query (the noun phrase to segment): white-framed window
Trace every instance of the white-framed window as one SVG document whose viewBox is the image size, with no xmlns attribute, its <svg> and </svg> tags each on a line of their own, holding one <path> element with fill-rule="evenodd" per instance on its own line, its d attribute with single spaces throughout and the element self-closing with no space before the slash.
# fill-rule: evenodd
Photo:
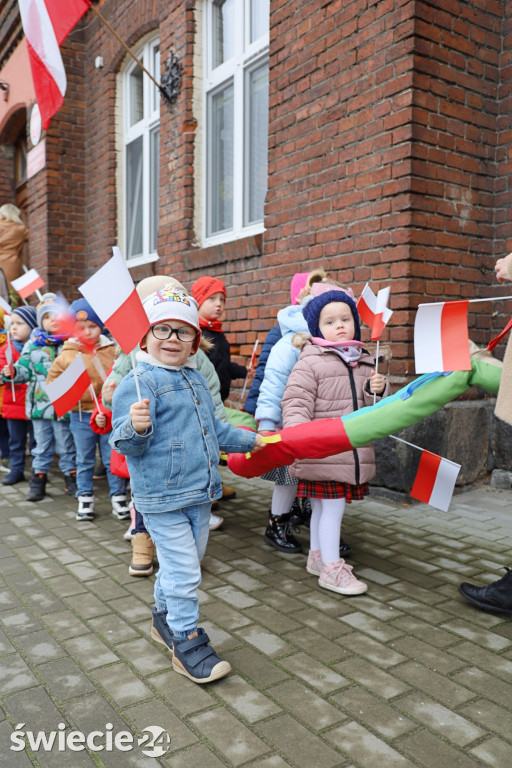
<svg viewBox="0 0 512 768">
<path fill-rule="evenodd" d="M 268 95 L 269 0 L 206 0 L 204 25 L 205 45 L 204 68 L 204 113 L 205 117 L 203 238 L 206 244 L 223 242 L 263 231 L 264 202 L 267 189 Z"/>
<path fill-rule="evenodd" d="M 123 98 L 123 234 L 125 256 L 131 266 L 158 258 L 156 253 L 159 213 L 159 149 L 160 93 L 152 81 L 129 56 L 122 76 Z M 156 80 L 160 82 L 160 62 L 159 41 L 153 37 L 140 46 L 134 53 Z"/>
</svg>

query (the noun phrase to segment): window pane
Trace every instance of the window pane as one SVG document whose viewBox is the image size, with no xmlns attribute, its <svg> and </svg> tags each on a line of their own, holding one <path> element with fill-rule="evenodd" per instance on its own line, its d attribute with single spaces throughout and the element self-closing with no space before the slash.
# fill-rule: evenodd
<svg viewBox="0 0 512 768">
<path fill-rule="evenodd" d="M 263 35 L 267 33 L 269 28 L 269 19 L 270 11 L 269 4 L 270 0 L 251 0 L 251 24 L 250 41 L 253 42 Z"/>
<path fill-rule="evenodd" d="M 158 223 L 159 215 L 159 128 L 157 127 L 151 131 L 150 136 L 150 251 L 155 253 L 157 246 Z"/>
<path fill-rule="evenodd" d="M 137 66 L 130 72 L 129 85 L 129 90 L 130 108 L 129 112 L 130 118 L 130 126 L 134 125 L 143 118 L 143 72 L 139 66 Z"/>
<path fill-rule="evenodd" d="M 142 137 L 140 137 L 126 146 L 126 162 L 127 230 L 127 257 L 130 258 L 143 253 L 142 237 L 143 209 L 143 189 L 142 185 L 143 149 Z"/>
<path fill-rule="evenodd" d="M 248 102 L 248 116 L 246 132 L 246 157 L 245 172 L 247 176 L 245 187 L 246 191 L 246 201 L 244 219 L 244 225 L 263 219 L 264 202 L 267 189 L 267 163 L 268 123 L 268 62 L 248 74 L 249 89 Z"/>
<path fill-rule="evenodd" d="M 235 0 L 214 0 L 213 9 L 213 39 L 212 44 L 213 56 L 213 68 L 215 68 L 232 57 L 234 54 L 234 34 L 235 30 L 234 21 L 234 10 Z"/>
<path fill-rule="evenodd" d="M 234 106 L 234 89 L 231 85 L 223 90 L 214 94 L 211 100 L 211 178 L 210 193 L 211 197 L 208 208 L 211 212 L 211 219 L 210 234 L 233 227 L 233 128 Z"/>
</svg>

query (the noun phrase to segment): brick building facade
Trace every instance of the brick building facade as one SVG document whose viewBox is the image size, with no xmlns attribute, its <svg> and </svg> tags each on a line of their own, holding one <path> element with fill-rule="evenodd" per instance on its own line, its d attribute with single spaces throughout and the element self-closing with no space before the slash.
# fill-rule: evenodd
<svg viewBox="0 0 512 768">
<path fill-rule="evenodd" d="M 162 71 L 172 49 L 183 66 L 182 86 L 176 103 L 170 107 L 160 100 L 158 259 L 136 264 L 132 271 L 135 281 L 156 271 L 171 273 L 188 284 L 206 272 L 224 279 L 229 288 L 227 327 L 236 351 L 247 357 L 255 340 L 274 324 L 277 309 L 289 302 L 289 281 L 294 272 L 321 266 L 359 292 L 367 280 L 375 289 L 390 284 L 393 318 L 382 339 L 393 351 L 388 370 L 396 386 L 414 374 L 412 338 L 415 309 L 420 301 L 494 296 L 507 290 L 496 288 L 491 266 L 512 247 L 510 182 L 512 3 L 493 0 L 446 0 L 426 3 L 409 0 L 271 0 L 269 6 L 268 73 L 268 187 L 261 230 L 211 243 L 202 235 L 199 210 L 202 198 L 201 168 L 205 126 L 200 97 L 206 0 L 120 2 L 103 0 L 94 4 L 125 41 L 135 49 L 151 32 L 159 35 Z M 128 57 L 121 46 L 90 9 L 61 47 L 69 84 L 64 105 L 53 119 L 46 137 L 46 167 L 23 184 L 15 184 L 13 143 L 25 130 L 30 99 L 19 97 L 17 84 L 11 82 L 8 99 L 0 108 L 0 199 L 14 202 L 22 195 L 30 232 L 30 263 L 46 277 L 50 288 L 68 292 L 109 257 L 111 244 L 121 241 L 119 146 L 120 75 Z M 24 44 L 15 1 L 7 0 L 0 12 L 0 80 L 7 80 L 9 61 Z M 504 323 L 505 305 L 478 304 L 469 316 L 470 336 L 482 346 Z M 233 0 L 247 8 L 250 0 Z"/>
</svg>

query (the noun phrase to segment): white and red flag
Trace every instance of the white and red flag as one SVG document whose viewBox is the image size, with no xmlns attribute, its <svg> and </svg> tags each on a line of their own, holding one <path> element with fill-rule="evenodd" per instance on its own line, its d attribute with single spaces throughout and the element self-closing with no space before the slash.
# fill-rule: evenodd
<svg viewBox="0 0 512 768">
<path fill-rule="evenodd" d="M 19 0 L 20 13 L 28 50 L 36 98 L 40 110 L 43 128 L 47 129 L 51 118 L 59 109 L 63 103 L 67 81 L 59 47 L 71 30 L 91 5 L 90 0 Z"/>
<path fill-rule="evenodd" d="M 415 368 L 417 374 L 471 369 L 467 317 L 468 301 L 454 301 L 441 303 L 420 304 L 415 318 L 414 337 Z"/>
<path fill-rule="evenodd" d="M 428 451 L 423 450 L 413 486 L 410 493 L 412 497 L 443 511 L 448 511 L 456 482 L 461 466 L 449 460 Z"/>
<path fill-rule="evenodd" d="M 371 340 L 378 340 L 383 330 L 393 313 L 387 306 L 390 293 L 390 287 L 385 288 L 378 291 L 377 295 L 374 294 L 370 286 L 366 284 L 357 303 L 357 308 L 360 316 L 365 323 L 371 328 Z"/>
<path fill-rule="evenodd" d="M 84 363 L 82 355 L 79 353 L 70 365 L 65 369 L 61 375 L 46 385 L 46 392 L 53 405 L 55 412 L 58 417 L 62 417 L 76 405 L 81 398 L 85 391 L 91 384 L 90 378 Z"/>
<path fill-rule="evenodd" d="M 25 299 L 44 285 L 44 281 L 35 269 L 30 269 L 20 277 L 10 282 L 12 286 L 22 299 Z"/>
<path fill-rule="evenodd" d="M 5 300 L 0 295 L 0 306 L 4 311 L 4 313 L 8 315 L 12 313 L 12 309 L 8 302 Z"/>
<path fill-rule="evenodd" d="M 149 321 L 136 290 L 125 261 L 118 247 L 113 246 L 113 257 L 78 289 L 89 303 L 126 354 L 130 353 L 140 341 L 149 328 Z"/>
</svg>

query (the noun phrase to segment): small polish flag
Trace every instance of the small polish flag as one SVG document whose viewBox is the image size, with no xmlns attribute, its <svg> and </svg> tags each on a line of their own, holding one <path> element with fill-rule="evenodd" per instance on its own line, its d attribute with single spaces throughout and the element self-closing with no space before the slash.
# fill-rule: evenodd
<svg viewBox="0 0 512 768">
<path fill-rule="evenodd" d="M 390 287 L 379 290 L 377 295 L 374 294 L 370 286 L 366 284 L 357 303 L 357 308 L 360 315 L 364 322 L 371 328 L 371 340 L 378 340 L 383 330 L 393 313 L 387 306 L 390 293 Z"/>
<path fill-rule="evenodd" d="M 412 497 L 443 511 L 448 511 L 455 485 L 461 466 L 447 459 L 441 457 L 428 451 L 423 450 L 413 486 L 410 493 Z"/>
<path fill-rule="evenodd" d="M 149 321 L 136 290 L 125 261 L 118 247 L 114 246 L 112 258 L 78 289 L 93 308 L 125 353 L 129 354 L 140 341 L 149 327 Z"/>
<path fill-rule="evenodd" d="M 12 311 L 12 309 L 8 303 L 8 302 L 3 299 L 4 298 L 0 296 L 0 306 L 4 311 L 4 313 L 9 315 Z"/>
<path fill-rule="evenodd" d="M 22 299 L 25 299 L 44 285 L 44 281 L 35 269 L 30 269 L 20 277 L 10 282 L 12 286 Z"/>
<path fill-rule="evenodd" d="M 417 374 L 436 372 L 446 372 L 460 370 L 471 370 L 467 319 L 468 301 L 454 301 L 441 303 L 420 304 L 415 318 L 414 337 L 415 369 Z"/>
<path fill-rule="evenodd" d="M 62 417 L 76 405 L 86 390 L 91 384 L 90 378 L 86 368 L 81 354 L 79 353 L 68 367 L 61 375 L 46 385 L 46 392 L 53 405 L 55 412 L 58 417 Z"/>
</svg>

